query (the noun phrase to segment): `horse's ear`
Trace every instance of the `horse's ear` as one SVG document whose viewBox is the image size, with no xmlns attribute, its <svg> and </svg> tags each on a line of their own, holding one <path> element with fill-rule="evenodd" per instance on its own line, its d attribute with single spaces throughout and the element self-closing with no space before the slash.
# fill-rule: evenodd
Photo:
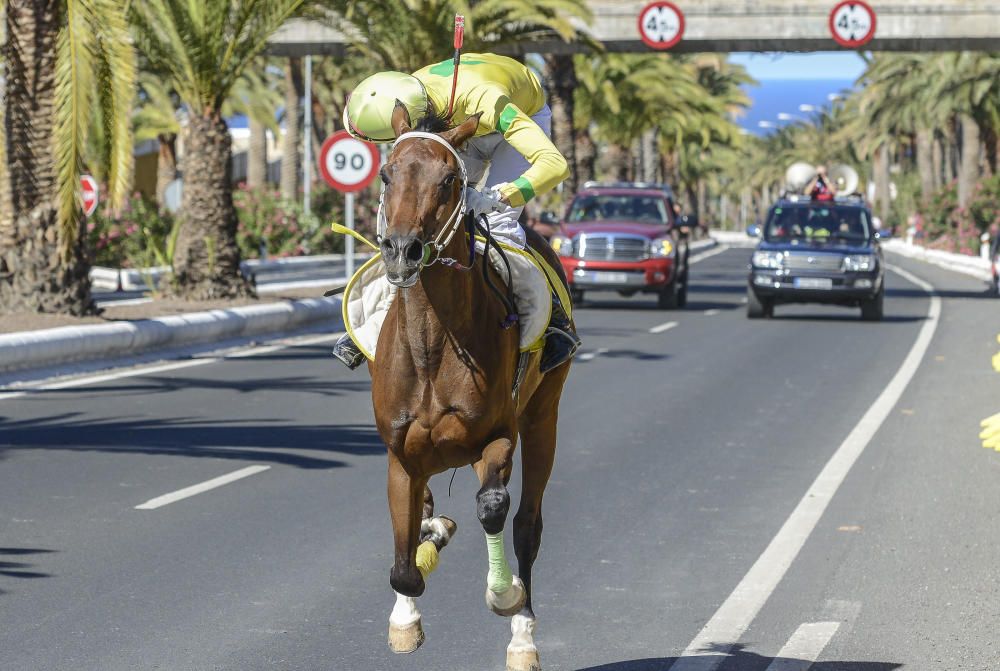
<svg viewBox="0 0 1000 671">
<path fill-rule="evenodd" d="M 452 129 L 441 134 L 441 137 L 450 143 L 453 147 L 458 148 L 469 139 L 474 136 L 479 126 L 481 112 L 471 116 L 461 124 Z"/>
<path fill-rule="evenodd" d="M 411 120 L 407 109 L 403 102 L 397 99 L 395 105 L 391 119 L 391 124 L 397 138 L 403 134 L 411 131 Z"/>
</svg>

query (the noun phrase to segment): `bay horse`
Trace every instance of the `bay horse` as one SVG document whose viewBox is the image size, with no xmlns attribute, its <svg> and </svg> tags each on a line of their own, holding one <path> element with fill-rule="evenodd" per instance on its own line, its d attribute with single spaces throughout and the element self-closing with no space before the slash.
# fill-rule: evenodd
<svg viewBox="0 0 1000 671">
<path fill-rule="evenodd" d="M 389 646 L 396 653 L 414 652 L 425 640 L 415 599 L 425 591 L 425 578 L 437 565 L 439 553 L 456 529 L 453 520 L 433 516 L 433 498 L 427 485 L 431 475 L 472 464 L 482 486 L 476 495 L 477 515 L 486 535 L 488 558 L 486 605 L 498 615 L 511 617 L 512 638 L 507 650 L 508 671 L 540 671 L 533 635 L 535 624 L 531 598 L 531 568 L 539 550 L 542 528 L 542 497 L 553 466 L 559 401 L 569 370 L 569 362 L 541 375 L 538 364 L 540 353 L 533 353 L 516 396 L 512 392 L 519 353 L 518 329 L 502 329 L 506 307 L 490 292 L 479 264 L 489 261 L 470 252 L 468 237 L 459 231 L 464 211 L 465 167 L 456 150 L 477 132 L 479 115 L 441 133 L 413 132 L 406 108 L 398 102 L 391 118 L 397 140 L 381 173 L 384 184 L 382 235 L 379 246 L 388 281 L 400 287 L 384 321 L 377 344 L 377 358 L 369 363 L 375 421 L 388 453 L 388 500 L 394 538 L 394 560 L 389 579 L 397 602 L 389 618 Z M 505 555 L 503 533 L 510 502 L 507 490 L 515 448 L 520 437 L 522 466 L 522 494 L 512 530 L 519 575 L 513 575 Z M 544 256 L 565 283 L 559 259 L 538 234 L 528 230 L 529 244 Z M 476 269 L 465 272 L 435 260 L 467 261 L 472 255 Z M 490 269 L 495 285 L 500 278 Z"/>
</svg>

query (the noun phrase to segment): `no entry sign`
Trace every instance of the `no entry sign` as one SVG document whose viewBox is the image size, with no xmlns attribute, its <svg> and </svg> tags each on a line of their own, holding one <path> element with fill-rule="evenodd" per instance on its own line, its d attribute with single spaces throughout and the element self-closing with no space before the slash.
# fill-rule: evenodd
<svg viewBox="0 0 1000 671">
<path fill-rule="evenodd" d="M 82 196 L 82 202 L 84 215 L 88 217 L 94 213 L 98 205 L 99 199 L 99 189 L 97 181 L 91 176 L 85 174 L 80 177 Z"/>
<path fill-rule="evenodd" d="M 363 189 L 369 185 L 377 174 L 379 166 L 379 155 L 375 146 L 354 138 L 346 131 L 338 131 L 327 138 L 321 149 L 319 157 L 319 168 L 324 180 L 333 188 L 346 193 L 352 193 Z"/>
<path fill-rule="evenodd" d="M 641 39 L 648 47 L 661 50 L 673 47 L 682 40 L 685 24 L 683 12 L 673 3 L 665 0 L 658 0 L 645 6 L 638 16 L 638 28 Z"/>
<path fill-rule="evenodd" d="M 865 2 L 857 0 L 845 0 L 834 7 L 829 16 L 829 27 L 834 40 L 843 47 L 850 48 L 858 48 L 866 44 L 873 38 L 876 28 L 876 16 L 874 10 Z"/>
</svg>

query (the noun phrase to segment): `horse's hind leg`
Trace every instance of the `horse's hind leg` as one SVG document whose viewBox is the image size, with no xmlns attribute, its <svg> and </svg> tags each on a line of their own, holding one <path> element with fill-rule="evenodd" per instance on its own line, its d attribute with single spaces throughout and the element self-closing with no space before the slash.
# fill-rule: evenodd
<svg viewBox="0 0 1000 671">
<path fill-rule="evenodd" d="M 518 561 L 518 572 L 525 586 L 527 594 L 524 608 L 511 619 L 512 638 L 507 650 L 507 671 L 540 671 L 538 652 L 533 639 L 536 623 L 532 607 L 532 566 L 538 552 L 542 531 L 542 497 L 554 464 L 559 396 L 562 383 L 561 376 L 550 373 L 534 396 L 520 421 L 520 429 L 522 464 L 522 493 L 513 528 L 514 551 Z"/>
<path fill-rule="evenodd" d="M 487 580 L 486 603 L 491 610 L 501 616 L 512 616 L 523 607 L 525 596 L 523 584 L 519 578 L 513 575 L 505 555 L 503 531 L 509 507 L 509 496 L 506 486 L 510 476 L 513 441 L 509 438 L 500 438 L 492 442 L 483 450 L 481 459 L 474 466 L 482 486 L 477 495 L 477 514 L 485 532 L 489 559 L 489 569 Z"/>
</svg>

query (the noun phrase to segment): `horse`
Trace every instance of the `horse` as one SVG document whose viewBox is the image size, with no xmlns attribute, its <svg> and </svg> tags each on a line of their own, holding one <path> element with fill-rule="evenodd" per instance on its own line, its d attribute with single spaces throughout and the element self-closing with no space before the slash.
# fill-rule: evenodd
<svg viewBox="0 0 1000 671">
<path fill-rule="evenodd" d="M 394 560 L 389 580 L 397 599 L 389 619 L 389 646 L 394 653 L 413 653 L 425 639 L 416 600 L 425 590 L 425 580 L 438 564 L 439 554 L 457 528 L 453 520 L 433 514 L 433 497 L 427 485 L 431 475 L 472 464 L 481 486 L 476 496 L 477 515 L 486 536 L 488 560 L 486 600 L 491 611 L 512 619 L 506 662 L 508 671 L 540 671 L 535 643 L 531 572 L 542 537 L 542 497 L 554 463 L 559 402 L 570 367 L 568 362 L 542 375 L 538 368 L 539 352 L 532 353 L 516 394 L 512 393 L 520 349 L 517 329 L 504 329 L 505 305 L 491 294 L 480 264 L 490 262 L 471 248 L 466 234 L 455 235 L 463 218 L 467 176 L 457 149 L 475 134 L 479 121 L 478 114 L 453 127 L 434 127 L 423 121 L 413 130 L 406 108 L 398 102 L 391 117 L 396 142 L 382 170 L 384 219 L 379 248 L 387 279 L 399 288 L 380 330 L 375 361 L 369 361 L 375 422 L 388 454 L 388 501 L 394 540 Z M 511 501 L 507 488 L 519 438 L 522 463 L 522 493 L 512 527 L 519 575 L 514 575 L 506 558 L 503 533 Z M 557 256 L 536 232 L 528 230 L 528 241 L 566 282 Z M 499 276 L 490 266 L 491 283 L 500 284 Z M 456 262 L 472 257 L 468 268 Z"/>
</svg>

